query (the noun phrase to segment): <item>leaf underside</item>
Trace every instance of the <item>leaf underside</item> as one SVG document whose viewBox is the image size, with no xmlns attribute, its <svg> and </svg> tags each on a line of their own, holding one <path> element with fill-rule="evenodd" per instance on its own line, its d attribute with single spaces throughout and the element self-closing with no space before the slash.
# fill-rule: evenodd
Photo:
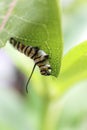
<svg viewBox="0 0 87 130">
<path fill-rule="evenodd" d="M 50 59 L 49 59 L 52 69 L 52 75 L 57 76 L 59 72 L 61 63 L 62 47 L 62 42 L 61 29 L 60 12 L 59 5 L 59 1 L 53 0 L 22 0 L 17 1 L 13 0 L 13 1 L 13 3 L 11 3 L 10 4 L 9 8 L 11 8 L 11 4 L 14 8 L 11 13 L 5 25 L 1 30 L 0 28 L 0 39 L 1 43 L 0 44 L 5 45 L 6 41 L 9 40 L 10 37 L 14 37 L 19 41 L 26 45 L 37 46 L 48 54 L 49 54 Z M 4 20 L 1 23 L 2 26 Z M 8 12 L 6 13 L 10 12 L 8 8 Z M 12 1 L 9 0 L 9 2 L 11 2 L 12 2 Z"/>
</svg>

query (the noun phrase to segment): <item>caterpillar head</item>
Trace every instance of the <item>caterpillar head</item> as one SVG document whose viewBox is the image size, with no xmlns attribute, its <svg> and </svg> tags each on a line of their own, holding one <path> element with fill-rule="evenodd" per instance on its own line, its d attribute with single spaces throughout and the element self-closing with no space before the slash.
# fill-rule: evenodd
<svg viewBox="0 0 87 130">
<path fill-rule="evenodd" d="M 51 75 L 51 68 L 49 64 L 45 65 L 41 68 L 41 70 L 40 71 L 42 75 L 48 76 Z"/>
</svg>

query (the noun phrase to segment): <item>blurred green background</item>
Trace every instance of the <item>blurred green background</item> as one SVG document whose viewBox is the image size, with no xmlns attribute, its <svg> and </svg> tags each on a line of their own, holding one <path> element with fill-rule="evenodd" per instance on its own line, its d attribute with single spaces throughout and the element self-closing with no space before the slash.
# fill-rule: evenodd
<svg viewBox="0 0 87 130">
<path fill-rule="evenodd" d="M 26 82 L 32 70 L 33 62 L 32 60 L 22 54 L 21 54 L 15 50 L 7 43 L 5 47 L 0 49 L 0 104 L 0 130 L 87 130 L 87 100 L 86 102 L 87 94 L 87 80 L 86 76 L 83 76 L 83 78 L 79 80 L 73 80 L 75 76 L 79 77 L 81 74 L 80 75 L 74 72 L 74 73 L 73 77 L 71 70 L 69 73 L 69 77 L 71 77 L 70 81 L 69 82 L 67 78 L 63 77 L 65 78 L 61 80 L 61 71 L 59 78 L 51 77 L 43 77 L 39 72 L 38 66 L 35 70 L 34 74 L 28 87 L 30 93 L 26 94 L 25 89 Z M 64 57 L 66 53 L 68 53 L 70 49 L 71 49 L 78 44 L 86 40 L 87 38 L 87 1 L 85 0 L 61 0 L 61 8 L 62 26 L 64 41 L 64 51 L 63 55 Z M 0 2 L 0 7 L 4 6 L 4 2 Z M 80 68 L 84 67 L 80 65 Z M 85 62 L 81 63 L 84 64 Z M 3 13 L 3 8 L 2 11 Z M 70 82 L 69 84 L 67 83 Z"/>
</svg>

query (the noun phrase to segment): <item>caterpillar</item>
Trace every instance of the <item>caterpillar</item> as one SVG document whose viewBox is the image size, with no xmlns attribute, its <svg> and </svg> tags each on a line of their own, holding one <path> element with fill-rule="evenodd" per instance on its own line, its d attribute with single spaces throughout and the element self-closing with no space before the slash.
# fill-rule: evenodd
<svg viewBox="0 0 87 130">
<path fill-rule="evenodd" d="M 28 93 L 27 87 L 32 75 L 34 70 L 37 64 L 38 68 L 39 67 L 41 75 L 43 75 L 47 76 L 51 75 L 51 65 L 49 63 L 48 58 L 49 60 L 49 55 L 44 52 L 44 51 L 39 49 L 39 47 L 27 46 L 23 44 L 19 41 L 18 42 L 15 38 L 11 37 L 9 40 L 10 44 L 13 44 L 11 45 L 19 51 L 19 52 L 24 53 L 24 54 L 32 59 L 33 59 L 34 63 L 35 63 L 31 74 L 26 85 L 26 90 Z"/>
</svg>

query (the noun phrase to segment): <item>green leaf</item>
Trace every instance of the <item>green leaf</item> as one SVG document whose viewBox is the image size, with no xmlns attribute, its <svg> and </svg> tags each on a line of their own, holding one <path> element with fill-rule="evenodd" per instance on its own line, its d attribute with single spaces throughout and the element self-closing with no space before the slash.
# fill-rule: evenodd
<svg viewBox="0 0 87 130">
<path fill-rule="evenodd" d="M 11 0 L 6 0 L 8 1 L 2 0 L 0 0 L 0 47 L 3 47 L 6 42 L 7 34 L 6 36 L 4 32 L 4 36 L 2 31 L 3 29 L 5 24 L 6 24 L 8 17 L 7 17 L 9 13 L 9 8 Z M 3 39 L 6 41 L 1 40 Z M 8 10 L 8 14 L 7 12 Z"/>
<path fill-rule="evenodd" d="M 72 49 L 65 55 L 63 59 L 62 66 L 58 82 L 58 86 L 60 86 L 59 88 L 61 93 L 62 93 L 68 89 L 72 85 L 79 81 L 87 78 L 87 41 L 86 41 L 82 43 Z"/>
<path fill-rule="evenodd" d="M 20 41 L 26 45 L 38 46 L 39 48 L 43 50 L 48 54 L 49 54 L 50 58 L 49 60 L 52 68 L 52 75 L 57 76 L 59 72 L 61 63 L 62 47 L 62 40 L 61 29 L 60 10 L 59 0 L 25 0 L 17 1 L 13 0 L 9 7 L 11 9 L 8 9 L 7 14 L 6 20 L 7 20 L 4 26 L 0 31 L 0 41 L 5 44 L 7 40 L 11 37 L 15 37 L 16 39 Z M 2 23 L 3 25 L 3 20 Z"/>
</svg>

